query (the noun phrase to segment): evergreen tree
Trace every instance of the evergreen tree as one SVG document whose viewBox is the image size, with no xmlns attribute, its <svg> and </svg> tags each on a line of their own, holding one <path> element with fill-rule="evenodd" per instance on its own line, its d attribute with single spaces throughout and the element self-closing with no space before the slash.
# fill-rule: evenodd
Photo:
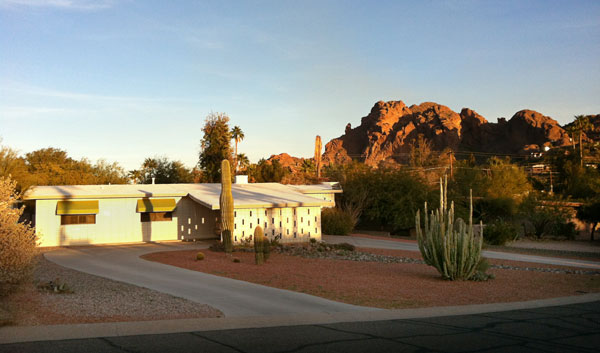
<svg viewBox="0 0 600 353">
<path fill-rule="evenodd" d="M 231 149 L 230 142 L 232 137 L 229 127 L 229 117 L 223 113 L 211 113 L 206 117 L 205 124 L 202 130 L 204 135 L 201 141 L 201 151 L 199 157 L 199 165 L 207 182 L 220 182 L 220 169 L 222 160 L 226 159 L 231 160 Z"/>
</svg>

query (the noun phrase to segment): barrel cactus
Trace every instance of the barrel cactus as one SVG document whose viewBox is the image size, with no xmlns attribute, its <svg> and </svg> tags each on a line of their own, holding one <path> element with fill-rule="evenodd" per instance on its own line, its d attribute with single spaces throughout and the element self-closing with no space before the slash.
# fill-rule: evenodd
<svg viewBox="0 0 600 353">
<path fill-rule="evenodd" d="M 234 203 L 232 194 L 230 165 L 228 160 L 223 160 L 221 164 L 221 189 L 220 200 L 221 222 L 221 235 L 225 250 L 226 253 L 231 254 L 233 250 L 234 211 Z"/>
<path fill-rule="evenodd" d="M 263 264 L 265 262 L 264 251 L 264 246 L 266 241 L 263 230 L 260 226 L 255 227 L 254 236 L 254 243 L 255 257 L 255 261 L 257 265 Z"/>
<path fill-rule="evenodd" d="M 480 224 L 479 235 L 474 235 L 473 222 L 472 190 L 470 197 L 470 212 L 468 225 L 460 218 L 454 220 L 454 203 L 452 202 L 449 209 L 447 199 L 447 178 L 443 184 L 440 178 L 440 205 L 438 209 L 428 214 L 427 203 L 425 203 L 423 230 L 421 226 L 420 211 L 416 213 L 416 230 L 419 249 L 426 264 L 435 267 L 444 279 L 455 280 L 465 280 L 472 279 L 477 271 L 477 267 L 480 261 L 483 236 L 483 228 Z"/>
</svg>

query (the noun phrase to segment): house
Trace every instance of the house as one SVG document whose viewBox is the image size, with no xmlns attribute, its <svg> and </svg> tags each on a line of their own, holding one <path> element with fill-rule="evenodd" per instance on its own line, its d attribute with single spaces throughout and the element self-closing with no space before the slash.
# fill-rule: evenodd
<svg viewBox="0 0 600 353">
<path fill-rule="evenodd" d="M 32 217 L 41 246 L 54 246 L 178 240 L 184 241 L 215 238 L 219 236 L 220 222 L 219 199 L 222 184 L 198 184 L 93 185 L 53 186 L 36 186 L 27 191 L 23 198 Z M 236 177 L 236 183 L 232 184 L 232 192 L 234 200 L 234 243 L 250 242 L 256 226 L 260 225 L 269 239 L 278 238 L 282 243 L 305 242 L 312 238 L 321 239 L 321 208 L 335 206 L 334 194 L 343 192 L 336 183 L 325 183 L 317 185 L 284 185 L 276 183 L 247 183 L 247 179 Z"/>
</svg>

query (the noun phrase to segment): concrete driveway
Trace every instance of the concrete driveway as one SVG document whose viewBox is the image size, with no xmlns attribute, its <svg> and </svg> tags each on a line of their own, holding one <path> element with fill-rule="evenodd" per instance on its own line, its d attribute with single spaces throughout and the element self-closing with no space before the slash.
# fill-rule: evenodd
<svg viewBox="0 0 600 353">
<path fill-rule="evenodd" d="M 488 258 L 546 264 L 566 266 L 577 267 L 595 270 L 600 270 L 600 262 L 595 261 L 559 258 L 539 256 L 483 250 L 482 255 Z M 394 240 L 389 240 L 369 238 L 354 236 L 339 236 L 323 235 L 323 241 L 330 243 L 342 243 L 344 242 L 352 244 L 358 247 L 391 249 L 398 250 L 419 251 L 416 241 Z"/>
<path fill-rule="evenodd" d="M 379 309 L 356 306 L 332 301 L 318 297 L 296 292 L 278 289 L 161 264 L 140 259 L 139 256 L 148 253 L 162 251 L 204 249 L 208 247 L 208 243 L 171 243 L 63 248 L 55 251 L 44 253 L 47 259 L 62 266 L 95 275 L 144 287 L 212 306 L 222 311 L 227 317 L 276 315 L 314 313 L 327 313 L 361 311 L 375 311 Z"/>
</svg>

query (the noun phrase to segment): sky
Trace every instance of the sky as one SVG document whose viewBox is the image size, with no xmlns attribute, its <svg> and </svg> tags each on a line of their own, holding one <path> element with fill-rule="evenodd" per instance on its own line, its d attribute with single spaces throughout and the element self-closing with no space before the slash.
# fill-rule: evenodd
<svg viewBox="0 0 600 353">
<path fill-rule="evenodd" d="M 230 126 L 240 126 L 246 137 L 239 145 L 239 153 L 246 153 L 252 162 L 283 152 L 302 158 L 313 155 L 315 135 L 321 135 L 324 143 L 343 134 L 347 122 L 356 127 L 377 101 L 402 100 L 408 105 L 431 101 L 443 104 L 456 111 L 468 106 L 494 123 L 498 117 L 510 117 L 520 109 L 533 109 L 562 123 L 570 122 L 575 114 L 600 114 L 600 1 L 302 1 L 257 1 L 41 0 L 0 0 L 0 143 L 25 153 L 48 146 L 66 150 L 75 159 L 118 161 L 126 170 L 137 169 L 146 157 L 165 156 L 192 167 L 197 163 L 204 120 L 211 112 L 225 112 L 230 118 Z"/>
</svg>

